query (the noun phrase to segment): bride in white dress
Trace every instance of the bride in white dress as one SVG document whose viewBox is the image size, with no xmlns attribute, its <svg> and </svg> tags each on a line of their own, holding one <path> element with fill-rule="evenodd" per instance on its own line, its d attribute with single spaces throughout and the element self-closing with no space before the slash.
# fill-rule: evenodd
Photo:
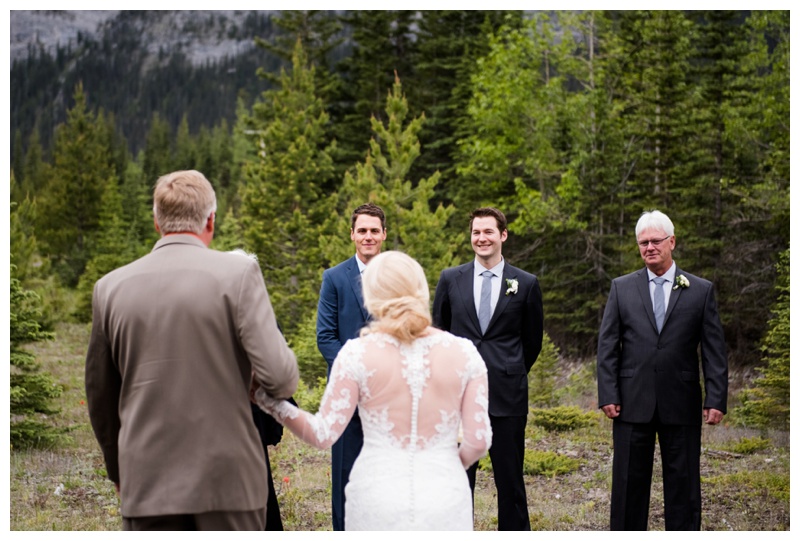
<svg viewBox="0 0 800 541">
<path fill-rule="evenodd" d="M 357 406 L 363 423 L 364 443 L 346 486 L 345 530 L 473 530 L 472 496 L 465 470 L 487 452 L 491 444 L 486 367 L 472 342 L 431 327 L 429 292 L 423 270 L 417 262 L 401 252 L 391 251 L 375 256 L 362 275 L 364 302 L 373 319 L 357 339 L 348 341 L 337 356 L 317 414 L 312 415 L 285 401 L 274 400 L 259 388 L 254 395 L 257 403 L 304 441 L 318 448 L 329 448 L 342 433 Z"/>
</svg>

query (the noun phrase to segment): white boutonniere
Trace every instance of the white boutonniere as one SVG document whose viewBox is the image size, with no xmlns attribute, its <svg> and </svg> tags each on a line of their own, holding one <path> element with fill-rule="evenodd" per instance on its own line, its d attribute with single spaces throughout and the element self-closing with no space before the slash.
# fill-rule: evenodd
<svg viewBox="0 0 800 541">
<path fill-rule="evenodd" d="M 689 280 L 682 274 L 676 277 L 676 285 L 671 289 L 676 290 L 679 288 L 687 288 L 691 285 L 690 284 Z"/>
<path fill-rule="evenodd" d="M 515 279 L 506 279 L 506 282 L 508 287 L 505 293 L 506 297 L 510 294 L 516 294 L 518 291 L 518 281 Z"/>
</svg>

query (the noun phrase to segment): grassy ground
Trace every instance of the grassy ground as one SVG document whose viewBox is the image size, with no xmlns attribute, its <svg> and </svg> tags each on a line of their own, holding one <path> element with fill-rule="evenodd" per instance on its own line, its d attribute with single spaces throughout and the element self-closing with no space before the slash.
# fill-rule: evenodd
<svg viewBox="0 0 800 541">
<path fill-rule="evenodd" d="M 57 340 L 31 346 L 38 360 L 66 389 L 60 400 L 61 414 L 52 420 L 67 430 L 68 441 L 57 449 L 29 451 L 10 450 L 10 530 L 118 530 L 121 526 L 118 501 L 112 484 L 106 479 L 103 460 L 89 426 L 83 387 L 83 367 L 89 327 L 65 323 L 57 328 Z M 730 426 L 704 427 L 701 462 L 703 485 L 703 528 L 707 530 L 767 531 L 789 530 L 789 437 L 787 433 L 764 434 Z M 564 400 L 592 414 L 591 424 L 568 432 L 549 432 L 529 422 L 527 449 L 556 452 L 561 456 L 578 460 L 577 470 L 557 476 L 526 475 L 531 524 L 534 530 L 606 530 L 608 525 L 611 472 L 611 422 L 596 414 L 591 382 L 586 380 L 588 371 L 566 364 L 561 371 L 579 377 L 561 378 L 560 385 L 572 385 L 562 393 Z M 269 449 L 285 530 L 304 531 L 330 529 L 330 453 L 307 447 L 287 432 L 279 446 Z M 496 530 L 496 495 L 490 471 L 479 470 L 475 498 L 475 530 Z M 664 526 L 660 462 L 656 460 L 652 495 L 650 529 L 662 530 Z"/>
</svg>

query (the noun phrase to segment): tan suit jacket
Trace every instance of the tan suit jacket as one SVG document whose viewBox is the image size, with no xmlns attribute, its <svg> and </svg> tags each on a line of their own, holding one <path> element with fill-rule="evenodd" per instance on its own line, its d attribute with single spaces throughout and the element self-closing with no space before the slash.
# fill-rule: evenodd
<svg viewBox="0 0 800 541">
<path fill-rule="evenodd" d="M 85 381 L 91 423 L 103 453 L 109 478 L 121 486 L 121 514 L 126 517 L 255 510 L 267 505 L 267 473 L 264 452 L 252 418 L 249 400 L 251 372 L 270 395 L 287 399 L 296 389 L 299 374 L 296 359 L 280 333 L 258 264 L 250 258 L 209 249 L 193 235 L 169 235 L 158 241 L 150 254 L 99 279 L 94 289 L 92 331 L 87 355 Z"/>
</svg>

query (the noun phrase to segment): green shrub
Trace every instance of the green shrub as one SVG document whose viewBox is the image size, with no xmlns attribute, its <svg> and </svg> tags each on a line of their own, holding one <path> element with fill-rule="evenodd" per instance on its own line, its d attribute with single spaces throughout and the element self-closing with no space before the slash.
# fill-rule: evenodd
<svg viewBox="0 0 800 541">
<path fill-rule="evenodd" d="M 703 478 L 703 483 L 712 487 L 717 486 L 730 489 L 725 493 L 731 496 L 731 492 L 735 492 L 733 499 L 740 500 L 762 499 L 766 495 L 778 500 L 788 502 L 790 495 L 790 481 L 788 473 L 775 473 L 763 471 L 745 471 L 729 474 L 725 474 L 708 478 Z"/>
<path fill-rule="evenodd" d="M 570 473 L 577 470 L 581 464 L 581 460 L 568 457 L 552 452 L 526 449 L 524 454 L 523 471 L 524 475 L 540 475 L 552 477 L 557 475 Z M 489 455 L 488 454 L 479 460 L 478 465 L 478 469 L 488 472 L 493 470 Z"/>
<path fill-rule="evenodd" d="M 18 279 L 13 277 L 14 268 L 12 264 L 10 286 L 10 412 L 11 416 L 10 429 L 10 444 L 15 447 L 44 447 L 54 444 L 61 438 L 63 431 L 56 428 L 46 421 L 48 415 L 56 414 L 59 410 L 51 405 L 52 400 L 60 396 L 63 390 L 49 374 L 43 373 L 33 354 L 21 348 L 24 344 L 53 339 L 52 333 L 43 331 L 39 322 L 40 312 L 40 304 L 38 296 L 32 291 L 23 289 Z"/>
<path fill-rule="evenodd" d="M 526 449 L 524 457 L 523 472 L 527 475 L 542 475 L 552 477 L 557 475 L 570 473 L 578 469 L 581 463 L 579 459 L 570 458 L 550 451 L 545 451 Z"/>
<path fill-rule="evenodd" d="M 731 450 L 734 452 L 742 454 L 752 454 L 758 451 L 768 448 L 770 445 L 770 440 L 762 437 L 756 437 L 754 438 L 743 438 L 738 442 L 732 445 Z"/>
<path fill-rule="evenodd" d="M 592 412 L 585 412 L 575 406 L 558 406 L 553 408 L 545 409 L 540 408 L 531 410 L 533 424 L 541 427 L 549 431 L 561 432 L 573 430 L 585 427 L 597 422 L 597 414 Z"/>
<path fill-rule="evenodd" d="M 300 408 L 311 413 L 316 413 L 319 409 L 321 401 L 326 385 L 326 378 L 319 376 L 315 386 L 310 386 L 302 379 L 299 381 L 297 390 L 293 396 Z"/>
<path fill-rule="evenodd" d="M 324 380 L 327 376 L 327 364 L 318 349 L 316 338 L 316 326 L 317 312 L 316 310 L 300 323 L 295 331 L 292 335 L 287 337 L 287 342 L 296 355 L 301 378 L 306 383 L 313 386 L 321 377 Z"/>
<path fill-rule="evenodd" d="M 542 349 L 528 376 L 528 392 L 529 404 L 533 406 L 548 407 L 555 406 L 558 402 L 558 397 L 556 387 L 558 372 L 559 353 L 557 348 L 546 333 L 544 333 Z"/>
<path fill-rule="evenodd" d="M 492 467 L 490 458 L 488 454 L 479 459 L 478 465 L 478 469 L 485 471 L 490 472 L 492 471 Z"/>
</svg>

